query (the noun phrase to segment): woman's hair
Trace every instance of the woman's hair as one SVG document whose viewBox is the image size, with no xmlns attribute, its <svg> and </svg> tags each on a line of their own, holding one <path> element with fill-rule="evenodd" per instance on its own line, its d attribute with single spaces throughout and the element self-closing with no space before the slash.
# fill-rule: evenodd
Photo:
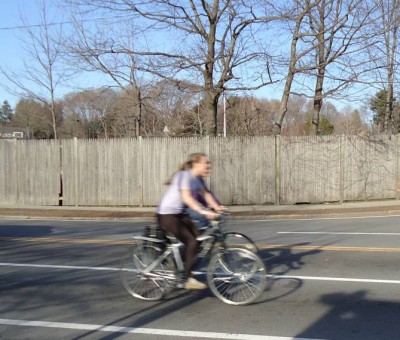
<svg viewBox="0 0 400 340">
<path fill-rule="evenodd" d="M 198 163 L 203 157 L 207 157 L 206 153 L 198 152 L 196 153 L 194 153 L 190 154 L 188 160 L 180 165 L 178 168 L 178 171 L 186 170 L 187 169 L 191 169 L 193 166 L 193 164 Z"/>
<path fill-rule="evenodd" d="M 200 152 L 196 152 L 189 155 L 188 160 L 180 165 L 177 172 L 185 170 L 190 169 L 193 167 L 193 164 L 200 162 L 201 158 L 206 157 L 208 156 L 204 153 Z M 172 179 L 176 173 L 176 172 L 171 176 L 172 177 L 163 184 L 168 185 L 170 185 L 172 181 Z"/>
</svg>

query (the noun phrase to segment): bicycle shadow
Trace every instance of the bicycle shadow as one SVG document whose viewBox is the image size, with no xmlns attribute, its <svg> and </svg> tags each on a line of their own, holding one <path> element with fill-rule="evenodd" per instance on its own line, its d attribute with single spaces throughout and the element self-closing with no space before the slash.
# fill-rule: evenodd
<svg viewBox="0 0 400 340">
<path fill-rule="evenodd" d="M 162 318 L 165 316 L 187 307 L 202 300 L 211 296 L 211 292 L 209 290 L 197 291 L 196 292 L 184 290 L 176 290 L 170 294 L 163 300 L 152 303 L 152 305 L 139 311 L 115 320 L 107 324 L 103 325 L 96 330 L 92 330 L 71 339 L 72 340 L 77 340 L 92 336 L 92 335 L 108 326 L 112 326 L 128 320 L 138 315 L 143 314 L 143 315 L 131 323 L 124 327 L 120 327 L 120 332 L 114 332 L 98 338 L 98 339 L 107 340 L 115 339 L 121 336 L 126 336 L 126 332 L 134 328 L 139 328 Z"/>
<path fill-rule="evenodd" d="M 303 283 L 301 279 L 294 278 L 280 277 L 303 267 L 307 262 L 304 257 L 319 253 L 321 249 L 300 250 L 299 247 L 308 246 L 310 243 L 298 243 L 275 248 L 261 249 L 259 255 L 267 265 L 268 271 L 273 277 L 269 277 L 268 281 L 268 285 L 265 292 L 255 304 L 273 301 L 293 293 L 302 287 Z M 72 339 L 77 340 L 92 337 L 107 326 L 124 325 L 116 331 L 97 338 L 105 340 L 116 339 L 126 335 L 129 330 L 150 325 L 156 321 L 161 320 L 167 315 L 178 312 L 205 299 L 212 298 L 216 298 L 209 289 L 204 291 L 194 292 L 176 290 L 169 294 L 167 298 L 161 301 L 153 302 L 149 302 L 151 305 L 133 313 L 130 313 L 101 326 L 96 330 L 91 330 Z M 197 263 L 197 269 L 203 269 L 197 276 L 204 279 L 206 274 L 203 270 L 207 268 L 205 263 Z"/>
<path fill-rule="evenodd" d="M 265 297 L 260 299 L 258 303 L 268 302 L 276 300 L 292 294 L 302 287 L 303 283 L 302 279 L 294 277 L 290 277 L 290 274 L 293 275 L 293 271 L 296 271 L 302 268 L 306 264 L 305 257 L 320 253 L 322 246 L 313 248 L 311 247 L 309 242 L 303 242 L 276 247 L 260 249 L 259 254 L 266 266 L 267 270 L 268 280 Z"/>
</svg>

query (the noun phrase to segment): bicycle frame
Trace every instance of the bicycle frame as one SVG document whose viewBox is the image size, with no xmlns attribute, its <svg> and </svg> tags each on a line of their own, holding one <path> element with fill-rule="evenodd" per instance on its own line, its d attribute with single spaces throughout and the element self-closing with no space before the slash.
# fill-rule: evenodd
<svg viewBox="0 0 400 340">
<path fill-rule="evenodd" d="M 198 258 L 208 262 L 206 271 L 208 284 L 213 294 L 225 303 L 237 305 L 242 305 L 250 303 L 256 300 L 264 290 L 266 286 L 266 269 L 261 259 L 257 254 L 257 249 L 253 241 L 243 234 L 232 232 L 224 233 L 221 226 L 224 219 L 222 218 L 218 221 L 212 222 L 205 232 L 196 239 L 199 243 Z M 169 242 L 164 239 L 160 239 L 147 236 L 132 236 L 136 244 L 128 257 L 124 258 L 121 269 L 120 276 L 125 289 L 136 298 L 152 301 L 160 300 L 174 288 L 184 287 L 183 279 L 184 265 L 181 255 L 183 244 L 174 237 L 166 235 Z M 250 245 L 254 245 L 256 251 L 251 247 L 244 248 L 233 246 L 228 234 L 243 237 Z M 212 252 L 215 248 L 216 252 Z"/>
<path fill-rule="evenodd" d="M 213 225 L 202 235 L 196 238 L 200 242 L 199 249 L 200 247 L 199 258 L 204 258 L 208 256 L 217 242 L 224 244 L 219 248 L 225 249 L 224 239 L 223 234 L 219 225 L 221 223 L 218 221 L 211 224 Z M 184 266 L 182 258 L 180 253 L 180 249 L 184 244 L 180 242 L 171 242 L 167 247 L 167 249 L 154 261 L 142 271 L 142 274 L 152 276 L 161 276 L 158 274 L 150 273 L 172 254 L 176 264 L 179 273 L 184 272 Z M 150 242 L 154 244 L 154 248 L 158 242 L 158 245 L 166 241 L 160 240 L 143 236 L 133 236 L 132 238 L 137 241 L 140 241 Z M 213 239 L 212 241 L 204 244 L 204 241 Z M 143 243 L 139 242 L 139 246 Z M 161 247 L 157 249 L 161 251 Z"/>
<path fill-rule="evenodd" d="M 157 274 L 152 274 L 151 271 L 152 271 L 172 254 L 173 254 L 178 271 L 183 271 L 184 269 L 183 261 L 182 260 L 179 249 L 182 245 L 179 243 L 173 243 L 168 245 L 166 250 L 155 260 L 142 271 L 142 274 L 154 276 L 160 276 Z M 154 243 L 162 243 L 163 241 L 156 239 L 140 236 L 133 236 L 132 238 L 138 241 L 142 241 Z M 143 243 L 138 242 L 139 246 L 143 247 Z M 161 247 L 157 249 L 161 252 Z M 153 246 L 156 247 L 156 245 Z"/>
</svg>

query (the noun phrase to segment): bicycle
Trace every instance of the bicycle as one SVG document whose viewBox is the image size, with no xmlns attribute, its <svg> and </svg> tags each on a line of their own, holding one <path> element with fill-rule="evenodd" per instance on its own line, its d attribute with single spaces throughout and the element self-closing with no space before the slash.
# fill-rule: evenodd
<svg viewBox="0 0 400 340">
<path fill-rule="evenodd" d="M 209 260 L 207 271 L 207 277 L 208 285 L 214 295 L 225 303 L 236 305 L 245 305 L 256 301 L 264 291 L 267 283 L 266 274 L 266 268 L 258 253 L 257 247 L 252 240 L 243 234 L 233 232 L 223 233 L 221 226 L 226 219 L 226 215 L 221 215 L 217 221 L 213 221 L 203 234 L 197 238 L 199 244 L 198 257 Z M 150 301 L 155 301 L 164 298 L 168 293 L 182 284 L 182 275 L 184 268 L 181 253 L 182 244 L 174 237 L 157 230 L 161 233 L 157 237 L 139 236 L 133 236 L 135 244 L 128 254 L 122 261 L 120 272 L 121 281 L 128 293 L 137 298 Z M 246 240 L 245 246 L 226 242 L 227 239 L 235 239 Z"/>
</svg>

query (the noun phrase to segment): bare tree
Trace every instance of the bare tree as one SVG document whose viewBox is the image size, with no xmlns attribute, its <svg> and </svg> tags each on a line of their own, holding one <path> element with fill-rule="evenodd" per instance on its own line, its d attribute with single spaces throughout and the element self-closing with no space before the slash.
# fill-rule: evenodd
<svg viewBox="0 0 400 340">
<path fill-rule="evenodd" d="M 294 136 L 300 136 L 309 134 L 307 127 L 307 123 L 310 119 L 311 115 L 311 108 L 310 101 L 304 96 L 300 96 L 294 95 L 290 97 L 287 106 L 287 114 L 285 115 L 284 124 L 281 131 L 281 135 Z"/>
<path fill-rule="evenodd" d="M 41 102 L 49 111 L 51 115 L 51 120 L 49 123 L 53 131 L 53 138 L 57 140 L 57 132 L 58 128 L 56 91 L 61 81 L 65 81 L 66 75 L 61 66 L 62 50 L 62 25 L 55 26 L 51 24 L 48 11 L 49 9 L 44 2 L 39 4 L 41 20 L 39 25 L 30 25 L 27 21 L 23 19 L 26 30 L 26 38 L 22 40 L 26 55 L 23 56 L 23 68 L 20 72 L 8 70 L 0 66 L 0 71 L 14 87 L 7 86 L 6 90 L 19 97 L 32 99 Z"/>
<path fill-rule="evenodd" d="M 187 82 L 181 82 L 178 87 L 175 81 L 162 80 L 153 85 L 146 94 L 145 111 L 146 109 L 146 118 L 144 122 L 146 126 L 146 134 L 162 133 L 162 135 L 174 136 L 193 135 L 205 135 L 204 120 L 202 114 L 204 110 L 201 99 L 198 93 L 198 86 Z M 157 126 L 158 132 L 154 131 L 154 118 L 157 122 Z M 151 124 L 151 130 L 148 129 L 148 124 Z"/>
<path fill-rule="evenodd" d="M 21 127 L 25 127 L 29 138 L 45 139 L 54 138 L 54 131 L 50 123 L 52 120 L 51 113 L 48 106 L 36 100 L 27 98 L 29 99 L 20 99 L 16 105 L 14 114 L 11 121 L 12 124 Z M 55 106 L 56 123 L 59 128 L 61 125 L 61 115 L 62 107 L 58 101 Z"/>
<path fill-rule="evenodd" d="M 371 15 L 376 7 L 368 1 L 354 0 L 328 0 L 302 1 L 294 0 L 294 15 L 290 22 L 293 22 L 293 32 L 289 62 L 289 68 L 281 103 L 281 107 L 275 123 L 275 132 L 280 133 L 281 125 L 287 109 L 288 98 L 292 94 L 304 95 L 313 99 L 312 128 L 314 134 L 318 134 L 320 114 L 324 98 L 335 95 L 348 88 L 353 84 L 362 81 L 362 77 L 369 69 L 366 62 L 362 57 L 362 51 L 365 47 L 369 37 L 361 29 L 373 23 L 374 19 Z M 310 80 L 315 84 L 314 88 L 309 86 Z"/>
<path fill-rule="evenodd" d="M 141 24 L 145 28 L 135 45 L 127 45 L 114 37 L 104 37 L 104 43 L 91 50 L 99 58 L 113 54 L 140 57 L 142 63 L 135 65 L 137 71 L 148 73 L 179 83 L 183 81 L 198 82 L 204 95 L 203 104 L 206 114 L 206 127 L 210 135 L 217 135 L 218 100 L 224 91 L 231 90 L 257 89 L 273 82 L 269 66 L 269 55 L 259 48 L 259 33 L 265 24 L 276 18 L 263 15 L 265 3 L 254 0 L 217 0 L 201 1 L 191 0 L 184 2 L 169 0 L 147 0 L 136 2 L 129 0 L 69 0 L 70 4 L 80 6 L 81 11 L 100 13 L 104 11 L 111 15 L 131 15 L 131 19 Z"/>
<path fill-rule="evenodd" d="M 103 137 L 107 138 L 112 137 L 125 137 L 130 135 L 118 129 L 117 123 L 119 110 L 123 103 L 123 98 L 117 93 L 111 89 L 97 89 L 95 90 L 88 90 L 72 93 L 65 96 L 63 101 L 65 120 L 64 128 L 66 135 L 90 138 L 94 138 Z M 124 129 L 127 125 L 123 120 Z"/>
<path fill-rule="evenodd" d="M 368 36 L 361 34 L 361 29 L 371 21 L 370 15 L 373 10 L 374 6 L 369 6 L 364 0 L 321 0 L 314 10 L 307 13 L 310 30 L 314 36 L 315 50 L 315 73 L 316 78 L 313 99 L 312 128 L 313 134 L 317 135 L 319 132 L 319 122 L 322 105 L 324 98 L 357 81 L 359 76 L 364 71 L 360 67 L 361 62 L 360 51 L 365 47 L 364 43 Z M 324 83 L 327 81 L 331 83 L 331 88 L 324 91 Z M 334 69 L 329 73 L 329 68 Z M 353 57 L 348 58 L 349 54 Z M 359 66 L 357 70 L 355 66 Z"/>
<path fill-rule="evenodd" d="M 394 86 L 397 82 L 399 61 L 398 58 L 399 51 L 398 38 L 400 19 L 400 1 L 396 0 L 373 0 L 378 8 L 375 30 L 374 43 L 373 45 L 368 46 L 369 55 L 374 71 L 376 77 L 373 81 L 380 85 L 376 92 L 383 90 L 386 95 L 385 106 L 385 112 L 382 123 L 382 131 L 395 133 L 399 132 L 397 128 L 398 124 L 394 118 L 394 105 L 395 101 L 394 92 Z"/>
<path fill-rule="evenodd" d="M 73 23 L 73 30 L 68 39 L 64 42 L 70 64 L 74 70 L 92 73 L 100 72 L 105 75 L 109 79 L 98 87 L 107 88 L 107 87 L 118 88 L 122 93 L 121 98 L 124 102 L 123 106 L 125 113 L 125 119 L 127 126 L 125 136 L 129 137 L 142 135 L 143 115 L 143 108 L 145 87 L 152 81 L 144 81 L 140 75 L 138 69 L 139 57 L 129 53 L 117 53 L 115 50 L 115 43 L 114 39 L 118 39 L 119 46 L 123 46 L 127 49 L 131 49 L 136 38 L 140 31 L 133 25 L 131 21 L 123 22 L 125 25 L 116 25 L 106 18 L 99 23 L 98 20 L 84 20 L 80 11 L 72 11 L 71 15 L 71 19 Z"/>
<path fill-rule="evenodd" d="M 228 136 L 248 136 L 271 135 L 272 133 L 273 116 L 274 108 L 273 110 L 274 103 L 264 100 L 249 96 L 231 96 L 227 98 L 226 112 L 227 116 L 227 132 Z"/>
<path fill-rule="evenodd" d="M 301 72 L 310 71 L 311 67 L 301 64 L 301 60 L 308 56 L 315 46 L 307 47 L 303 49 L 299 48 L 298 43 L 302 38 L 310 36 L 310 32 L 306 29 L 304 29 L 304 23 L 310 11 L 319 4 L 321 0 L 309 1 L 293 0 L 290 17 L 284 15 L 285 12 L 289 12 L 286 5 L 282 8 L 275 6 L 274 9 L 282 19 L 287 18 L 284 22 L 288 24 L 289 28 L 292 32 L 292 37 L 290 47 L 290 54 L 287 69 L 287 73 L 279 110 L 274 123 L 274 134 L 280 134 L 285 116 L 288 109 L 288 103 L 295 75 Z"/>
</svg>

